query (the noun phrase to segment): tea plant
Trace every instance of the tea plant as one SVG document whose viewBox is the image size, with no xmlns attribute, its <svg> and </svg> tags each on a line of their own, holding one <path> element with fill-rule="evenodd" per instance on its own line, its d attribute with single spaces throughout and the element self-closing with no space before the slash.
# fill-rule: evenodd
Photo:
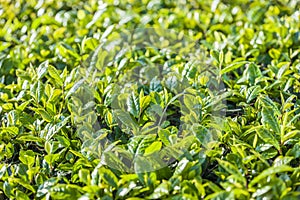
<svg viewBox="0 0 300 200">
<path fill-rule="evenodd" d="M 153 0 L 133 1 L 93 1 L 16 0 L 12 1 L 0 1 L 0 159 L 0 199 L 253 199 L 299 199 L 300 195 L 300 99 L 300 3 L 294 0 L 252 1 L 157 1 Z"/>
</svg>

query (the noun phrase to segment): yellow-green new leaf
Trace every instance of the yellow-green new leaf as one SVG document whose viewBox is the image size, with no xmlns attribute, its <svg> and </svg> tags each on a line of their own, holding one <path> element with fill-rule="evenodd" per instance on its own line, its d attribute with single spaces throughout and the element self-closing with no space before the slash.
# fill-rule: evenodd
<svg viewBox="0 0 300 200">
<path fill-rule="evenodd" d="M 162 142 L 158 141 L 155 142 L 154 142 L 149 146 L 148 146 L 145 150 L 144 156 L 147 156 L 152 154 L 158 151 L 160 151 L 160 150 L 162 146 Z"/>
<path fill-rule="evenodd" d="M 239 68 L 244 65 L 250 62 L 246 61 L 239 61 L 241 62 L 237 62 L 233 63 L 221 70 L 221 73 L 222 75 L 229 72 Z"/>
</svg>

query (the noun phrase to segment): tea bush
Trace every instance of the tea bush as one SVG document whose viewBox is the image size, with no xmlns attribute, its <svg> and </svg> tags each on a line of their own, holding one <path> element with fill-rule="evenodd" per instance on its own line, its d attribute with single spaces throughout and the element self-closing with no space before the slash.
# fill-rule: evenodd
<svg viewBox="0 0 300 200">
<path fill-rule="evenodd" d="M 261 0 L 166 1 L 154 0 L 103 1 L 7 0 L 0 3 L 0 118 L 0 199 L 231 199 L 300 199 L 300 193 L 300 61 L 300 2 L 296 0 L 271 1 Z"/>
</svg>

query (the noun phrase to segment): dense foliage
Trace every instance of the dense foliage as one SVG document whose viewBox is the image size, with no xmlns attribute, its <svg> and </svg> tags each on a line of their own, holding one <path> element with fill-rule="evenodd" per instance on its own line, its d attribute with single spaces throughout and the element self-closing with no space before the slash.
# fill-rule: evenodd
<svg viewBox="0 0 300 200">
<path fill-rule="evenodd" d="M 0 170 L 0 199 L 199 199 L 300 199 L 300 193 L 300 19 L 300 3 L 296 0 L 251 0 L 166 1 L 154 0 L 103 1 L 7 0 L 0 2 Z M 131 44 L 132 49 L 125 48 L 125 43 L 118 43 L 120 37 L 129 42 L 136 30 L 142 30 L 139 36 L 142 46 Z M 159 35 L 156 45 L 143 46 L 152 33 Z M 166 41 L 168 37 L 173 38 L 173 43 Z M 194 46 L 184 46 L 186 41 Z"/>
</svg>

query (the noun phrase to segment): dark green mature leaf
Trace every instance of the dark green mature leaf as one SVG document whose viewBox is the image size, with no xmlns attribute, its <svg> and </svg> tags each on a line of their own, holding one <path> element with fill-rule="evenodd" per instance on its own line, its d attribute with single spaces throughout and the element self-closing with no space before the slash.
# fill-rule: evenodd
<svg viewBox="0 0 300 200">
<path fill-rule="evenodd" d="M 104 163 L 109 166 L 114 166 L 114 169 L 121 171 L 129 171 L 129 167 L 125 165 L 125 163 L 121 160 L 119 156 L 112 152 L 108 151 L 103 154 L 101 158 L 103 162 Z M 92 182 L 94 182 L 98 180 L 93 180 L 98 176 L 94 174 L 94 176 L 92 173 Z M 131 157 L 128 159 L 132 159 Z"/>
<path fill-rule="evenodd" d="M 17 199 L 30 200 L 29 196 L 24 193 L 21 191 L 17 190 L 16 193 L 16 197 Z"/>
<path fill-rule="evenodd" d="M 269 131 L 263 128 L 255 131 L 257 132 L 257 133 L 262 140 L 267 143 L 271 144 L 278 150 L 280 150 L 280 146 L 279 143 L 276 138 L 272 133 L 272 132 Z"/>
<path fill-rule="evenodd" d="M 11 197 L 11 192 L 12 188 L 9 182 L 5 181 L 3 185 L 3 189 L 4 193 L 7 197 Z"/>
<path fill-rule="evenodd" d="M 102 168 L 99 171 L 99 175 L 102 176 L 104 181 L 111 186 L 115 188 L 119 187 L 118 186 L 118 180 L 114 173 L 111 173 L 113 172 L 108 169 Z"/>
<path fill-rule="evenodd" d="M 17 138 L 17 140 L 31 142 L 29 141 L 33 142 L 37 142 L 42 143 L 44 140 L 42 138 L 35 136 L 27 134 L 25 135 L 19 135 Z"/>
<path fill-rule="evenodd" d="M 49 65 L 49 61 L 47 60 L 45 61 L 39 65 L 39 66 L 37 70 L 38 79 L 40 79 L 44 77 L 47 72 L 48 67 Z"/>
<path fill-rule="evenodd" d="M 252 86 L 255 85 L 256 81 L 260 80 L 259 79 L 262 75 L 260 68 L 256 64 L 252 63 L 250 63 L 247 67 L 243 75 L 244 75 L 244 79 L 245 78 L 250 82 L 248 83 Z"/>
<path fill-rule="evenodd" d="M 10 178 L 10 180 L 9 178 L 10 182 L 15 183 L 17 183 L 27 189 L 34 193 L 35 193 L 35 188 L 27 182 L 19 178 Z"/>
<path fill-rule="evenodd" d="M 55 80 L 55 84 L 56 83 L 60 86 L 64 85 L 63 84 L 63 82 L 62 78 L 61 78 L 59 73 L 56 68 L 51 65 L 49 65 L 48 68 L 49 75 Z"/>
<path fill-rule="evenodd" d="M 150 89 L 149 87 L 150 91 L 159 92 L 162 90 L 162 86 L 160 81 L 159 81 L 156 77 L 152 79 L 150 83 Z"/>
<path fill-rule="evenodd" d="M 52 121 L 52 117 L 51 116 L 48 112 L 43 109 L 39 109 L 37 110 L 43 119 L 47 122 L 51 122 Z"/>
<path fill-rule="evenodd" d="M 226 171 L 232 175 L 244 185 L 246 185 L 246 181 L 247 182 L 245 178 L 241 173 L 237 167 L 233 164 L 227 161 L 218 159 L 217 160 L 221 167 L 225 169 Z"/>
<path fill-rule="evenodd" d="M 250 188 L 251 187 L 268 177 L 274 174 L 286 172 L 290 172 L 294 170 L 293 168 L 287 165 L 280 165 L 282 166 L 271 167 L 267 169 L 262 172 L 252 180 L 249 184 Z"/>
<path fill-rule="evenodd" d="M 171 144 L 169 140 L 169 138 L 171 134 L 169 130 L 165 129 L 161 129 L 158 131 L 158 135 L 160 139 L 164 144 L 164 145 L 169 146 Z"/>
<path fill-rule="evenodd" d="M 133 119 L 132 118 L 129 113 L 126 112 L 121 110 L 114 110 L 113 114 L 116 118 L 120 120 L 121 124 L 121 126 L 123 126 L 127 128 L 131 128 L 129 129 L 135 134 L 139 133 L 138 132 L 139 127 L 136 121 Z"/>
<path fill-rule="evenodd" d="M 259 95 L 260 92 L 261 94 L 261 90 L 262 91 L 260 86 L 253 86 L 247 89 L 246 98 L 246 103 L 249 103 Z"/>
<path fill-rule="evenodd" d="M 140 100 L 139 96 L 136 96 L 133 92 L 129 97 L 127 101 L 128 110 L 134 117 L 138 118 L 140 114 Z"/>
<path fill-rule="evenodd" d="M 270 128 L 277 134 L 281 133 L 280 132 L 280 128 L 279 124 L 278 119 L 276 119 L 274 111 L 271 108 L 267 107 L 263 107 L 262 110 L 261 114 L 262 116 L 262 123 L 265 127 L 269 127 Z"/>
<path fill-rule="evenodd" d="M 263 95 L 262 94 L 259 98 L 259 99 L 261 102 L 263 106 L 267 107 L 272 110 L 272 112 L 278 116 L 281 114 L 280 110 L 279 110 L 274 101 L 267 96 Z"/>
<path fill-rule="evenodd" d="M 165 82 L 167 88 L 171 90 L 172 92 L 176 92 L 179 86 L 178 78 L 174 75 L 172 75 L 168 77 Z"/>
</svg>

